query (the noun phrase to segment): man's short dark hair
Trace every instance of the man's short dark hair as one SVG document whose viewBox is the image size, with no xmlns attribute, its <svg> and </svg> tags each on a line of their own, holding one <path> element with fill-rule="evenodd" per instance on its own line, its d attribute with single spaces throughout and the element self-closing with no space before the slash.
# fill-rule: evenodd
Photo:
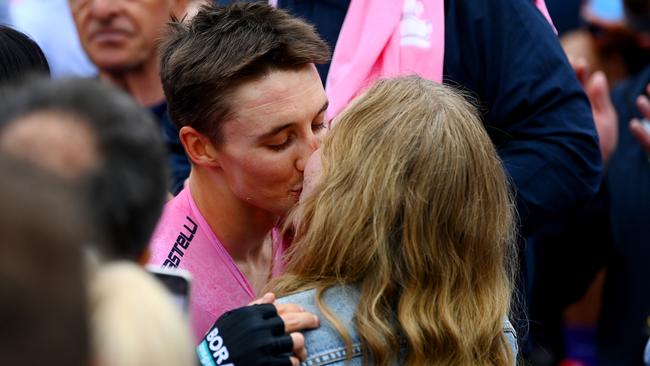
<svg viewBox="0 0 650 366">
<path fill-rule="evenodd" d="M 177 127 L 189 126 L 220 142 L 220 122 L 226 119 L 231 111 L 229 97 L 236 87 L 244 83 L 258 78 L 271 71 L 297 69 L 304 65 L 325 63 L 329 60 L 330 52 L 328 46 L 316 33 L 311 25 L 265 3 L 236 3 L 226 7 L 214 6 L 204 6 L 189 23 L 175 21 L 170 25 L 168 37 L 161 44 L 161 77 L 171 117 Z"/>
<path fill-rule="evenodd" d="M 112 257 L 138 259 L 143 254 L 165 202 L 167 175 L 164 146 L 158 128 L 150 114 L 139 106 L 128 96 L 119 90 L 94 80 L 70 79 L 57 81 L 41 80 L 32 80 L 17 89 L 4 90 L 0 104 L 0 133 L 11 123 L 32 114 L 52 111 L 69 115 L 87 125 L 94 135 L 100 161 L 87 174 L 83 174 L 81 185 L 87 195 L 87 202 L 94 216 L 101 239 L 106 243 L 105 254 Z"/>
</svg>

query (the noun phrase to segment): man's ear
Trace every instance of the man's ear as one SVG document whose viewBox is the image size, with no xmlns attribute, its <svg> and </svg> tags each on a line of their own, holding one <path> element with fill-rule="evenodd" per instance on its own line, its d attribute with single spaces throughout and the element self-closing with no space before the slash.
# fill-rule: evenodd
<svg viewBox="0 0 650 366">
<path fill-rule="evenodd" d="M 194 164 L 198 166 L 213 166 L 211 167 L 219 166 L 218 152 L 210 138 L 202 134 L 189 126 L 183 126 L 179 132 L 179 138 L 185 149 L 187 156 L 192 162 Z"/>
</svg>

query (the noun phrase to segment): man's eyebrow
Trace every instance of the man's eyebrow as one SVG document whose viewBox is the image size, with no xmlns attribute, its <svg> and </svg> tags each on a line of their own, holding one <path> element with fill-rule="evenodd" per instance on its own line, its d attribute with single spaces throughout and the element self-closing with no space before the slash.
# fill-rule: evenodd
<svg viewBox="0 0 650 366">
<path fill-rule="evenodd" d="M 269 138 L 270 138 L 287 128 L 288 128 L 294 124 L 294 122 L 290 122 L 276 127 L 265 133 L 259 137 L 259 140 L 263 140 Z M 318 116 L 320 114 L 325 112 L 329 106 L 329 101 L 326 101 L 323 106 L 314 117 Z"/>
</svg>

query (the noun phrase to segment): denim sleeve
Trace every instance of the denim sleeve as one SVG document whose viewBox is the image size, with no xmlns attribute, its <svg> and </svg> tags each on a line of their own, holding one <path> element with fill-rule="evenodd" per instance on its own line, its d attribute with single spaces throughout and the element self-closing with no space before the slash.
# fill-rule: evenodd
<svg viewBox="0 0 650 366">
<path fill-rule="evenodd" d="M 510 321 L 506 319 L 504 322 L 504 332 L 511 351 L 513 356 L 513 366 L 516 366 L 517 362 L 518 348 L 517 337 L 516 332 Z"/>
</svg>

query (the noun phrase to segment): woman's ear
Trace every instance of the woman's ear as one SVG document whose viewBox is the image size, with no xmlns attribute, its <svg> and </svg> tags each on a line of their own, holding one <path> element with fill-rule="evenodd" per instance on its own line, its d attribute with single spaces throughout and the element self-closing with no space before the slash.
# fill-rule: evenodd
<svg viewBox="0 0 650 366">
<path fill-rule="evenodd" d="M 187 155 L 194 165 L 199 166 L 208 166 L 215 167 L 219 166 L 219 156 L 218 151 L 215 147 L 211 139 L 197 131 L 193 128 L 189 126 L 183 126 L 179 132 L 179 138 L 185 149 Z"/>
</svg>

